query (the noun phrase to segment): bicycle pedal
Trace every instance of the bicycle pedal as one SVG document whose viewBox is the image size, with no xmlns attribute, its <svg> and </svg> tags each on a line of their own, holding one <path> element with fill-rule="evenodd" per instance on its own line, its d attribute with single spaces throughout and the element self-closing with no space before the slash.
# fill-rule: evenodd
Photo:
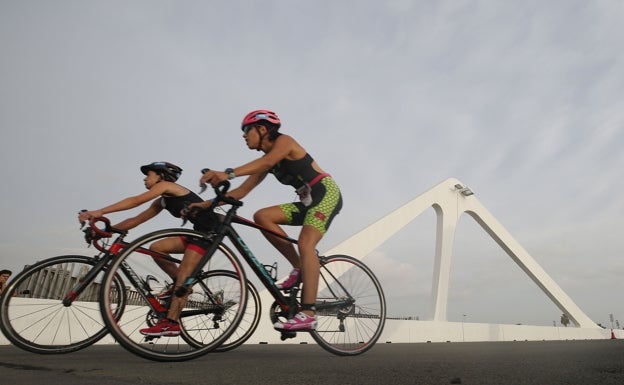
<svg viewBox="0 0 624 385">
<path fill-rule="evenodd" d="M 298 285 L 295 286 L 294 286 L 287 288 L 279 289 L 285 293 L 294 293 L 296 294 L 300 289 Z"/>
<path fill-rule="evenodd" d="M 280 339 L 283 341 L 287 339 L 294 338 L 295 338 L 297 333 L 292 331 L 283 331 L 282 330 Z"/>
</svg>

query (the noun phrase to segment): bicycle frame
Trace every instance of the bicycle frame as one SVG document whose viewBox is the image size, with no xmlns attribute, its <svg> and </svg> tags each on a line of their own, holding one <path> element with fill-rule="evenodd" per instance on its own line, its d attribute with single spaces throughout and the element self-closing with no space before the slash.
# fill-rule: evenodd
<svg viewBox="0 0 624 385">
<path fill-rule="evenodd" d="M 227 237 L 234 245 L 245 261 L 260 280 L 283 310 L 287 311 L 290 317 L 294 316 L 298 312 L 296 295 L 299 287 L 294 287 L 290 289 L 290 295 L 286 296 L 282 291 L 275 286 L 275 280 L 271 276 L 265 267 L 256 257 L 234 228 L 230 224 L 225 226 L 224 232 Z M 265 232 L 294 244 L 297 244 L 297 240 L 293 238 L 277 233 L 236 214 L 232 219 L 232 223 L 236 223 Z M 316 302 L 315 307 L 318 312 L 328 312 L 332 310 L 350 306 L 355 302 L 351 296 L 345 299 L 322 303 Z M 324 271 L 347 293 L 349 292 L 330 271 Z M 327 279 L 324 275 L 323 270 L 321 270 L 320 277 L 328 287 Z M 294 336 L 294 333 L 282 331 L 282 334 L 290 337 Z M 322 267 L 324 258 L 317 253 Z M 346 315 L 339 317 L 345 319 Z"/>
<path fill-rule="evenodd" d="M 217 227 L 211 238 L 211 242 L 202 259 L 192 273 L 179 290 L 183 293 L 196 282 L 196 277 L 199 273 L 201 268 L 210 258 L 225 238 L 230 240 L 244 260 L 271 295 L 282 310 L 287 312 L 289 319 L 298 312 L 297 294 L 298 286 L 289 289 L 289 296 L 275 285 L 275 280 L 266 269 L 265 265 L 259 261 L 232 225 L 234 223 L 254 228 L 264 233 L 268 233 L 296 245 L 298 240 L 271 230 L 236 214 L 238 207 L 242 206 L 242 202 L 233 199 L 223 194 L 229 188 L 229 184 L 223 184 L 224 190 L 215 189 L 219 200 L 232 205 L 227 211 L 222 221 Z M 335 301 L 315 304 L 317 310 L 326 312 L 353 304 L 354 300 L 350 297 Z M 331 272 L 327 272 L 332 279 L 337 282 L 344 291 L 348 292 Z M 288 338 L 292 337 L 295 333 L 282 331 L 282 335 Z M 324 257 L 318 256 L 322 266 Z M 326 277 L 321 278 L 328 284 Z"/>
<path fill-rule="evenodd" d="M 263 264 L 259 261 L 230 223 L 236 223 L 255 228 L 261 231 L 266 232 L 295 244 L 298 244 L 296 240 L 265 228 L 236 214 L 237 208 L 240 204 L 233 204 L 226 213 L 222 223 L 218 224 L 217 227 L 210 237 L 211 244 L 206 250 L 202 259 L 189 277 L 180 288 L 178 294 L 182 294 L 191 286 L 197 282 L 196 278 L 204 265 L 216 251 L 225 238 L 229 239 L 246 262 L 264 286 L 283 309 L 288 309 L 291 305 L 289 300 L 290 296 L 286 297 L 275 285 L 275 280 L 271 276 Z"/>
<path fill-rule="evenodd" d="M 63 305 L 67 307 L 71 305 L 91 282 L 95 279 L 99 272 L 105 269 L 110 262 L 125 245 L 129 244 L 123 240 L 127 232 L 117 232 L 119 235 L 113 242 L 110 247 L 107 248 L 97 241 L 101 238 L 95 239 L 91 239 L 90 242 L 95 248 L 102 253 L 93 258 L 98 261 L 87 273 L 84 278 L 77 283 L 73 288 L 68 291 L 62 301 Z M 112 236 L 112 232 L 103 232 L 95 226 L 95 222 L 101 220 L 108 224 L 109 224 L 107 219 L 96 218 L 90 221 L 90 228 L 97 234 L 102 237 L 108 237 Z"/>
<path fill-rule="evenodd" d="M 236 231 L 230 224 L 226 229 L 226 235 L 235 245 L 243 258 L 263 284 L 269 291 L 278 304 L 285 310 L 290 310 L 288 306 L 297 305 L 288 299 L 293 295 L 285 296 L 281 290 L 276 287 L 275 282 L 266 269 L 264 264 L 260 263 L 253 253 Z M 294 244 L 298 243 L 296 239 L 275 232 L 243 217 L 236 215 L 232 218 L 232 222 L 256 229 L 265 232 Z M 329 303 L 320 303 L 314 304 L 319 312 L 351 305 L 355 301 L 350 298 Z M 349 292 L 332 273 L 328 271 L 326 272 L 345 292 Z M 328 287 L 330 286 L 325 277 L 321 274 L 320 276 Z M 324 257 L 319 255 L 317 254 L 322 266 Z"/>
<path fill-rule="evenodd" d="M 108 219 L 104 217 L 99 218 L 94 218 L 90 220 L 90 228 L 98 235 L 98 239 L 91 239 L 90 243 L 103 254 L 93 257 L 98 261 L 76 285 L 68 291 L 62 301 L 63 305 L 67 307 L 73 303 L 90 283 L 94 280 L 101 271 L 107 268 L 110 263 L 129 243 L 123 240 L 127 233 L 126 231 L 120 231 L 111 227 Z M 158 299 L 152 294 L 149 287 L 149 283 L 142 279 L 124 262 L 121 270 L 128 280 L 133 284 L 137 291 L 151 306 L 153 311 L 159 315 L 165 315 L 167 311 L 167 307 L 160 303 Z M 216 313 L 221 312 L 225 309 L 214 298 L 210 298 L 214 303 L 213 307 L 194 310 L 185 310 L 181 313 L 181 317 L 190 316 L 199 314 Z M 169 255 L 158 253 L 148 249 L 142 248 L 137 251 L 150 256 L 180 264 L 180 260 Z M 103 238 L 110 238 L 114 232 L 119 235 L 108 248 L 98 241 Z M 105 222 L 108 231 L 103 231 L 94 224 L 99 221 Z M 208 288 L 205 288 L 211 297 L 213 295 Z"/>
<path fill-rule="evenodd" d="M 224 226 L 225 235 L 234 245 L 247 264 L 259 279 L 264 286 L 283 309 L 288 309 L 291 303 L 281 290 L 276 287 L 274 278 L 269 273 L 264 265 L 256 257 L 232 225 L 230 224 Z M 233 222 L 257 229 L 293 243 L 297 244 L 296 240 L 290 237 L 272 231 L 242 217 L 237 215 L 233 217 Z"/>
</svg>

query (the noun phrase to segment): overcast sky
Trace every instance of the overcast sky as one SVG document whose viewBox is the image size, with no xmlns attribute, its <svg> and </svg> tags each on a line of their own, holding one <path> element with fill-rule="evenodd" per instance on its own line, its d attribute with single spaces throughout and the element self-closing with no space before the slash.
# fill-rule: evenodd
<svg viewBox="0 0 624 385">
<path fill-rule="evenodd" d="M 241 136 L 240 120 L 251 109 L 274 109 L 283 121 L 282 131 L 295 137 L 340 184 L 346 205 L 319 247 L 325 251 L 451 176 L 460 179 L 591 319 L 610 327 L 609 313 L 624 324 L 624 241 L 622 235 L 624 146 L 624 3 L 620 1 L 359 1 L 67 1 L 0 0 L 0 153 L 2 181 L 0 250 L 1 266 L 16 271 L 37 260 L 61 254 L 88 254 L 75 216 L 80 208 L 96 209 L 144 190 L 139 165 L 165 159 L 185 169 L 180 183 L 196 190 L 201 167 L 220 169 L 238 166 L 261 155 L 247 149 Z M 448 318 L 455 321 L 552 325 L 562 313 L 467 214 L 460 220 L 453 258 Z M 375 269 L 386 291 L 390 314 L 429 318 L 436 222 L 431 208 L 364 260 Z M 294 191 L 270 177 L 247 198 L 241 214 L 250 218 L 258 208 L 295 199 Z M 260 235 L 250 232 L 247 241 L 264 263 L 279 262 L 281 275 L 290 269 Z M 164 214 L 130 233 L 134 237 L 159 228 L 180 226 L 180 221 Z M 136 212 L 109 215 L 114 223 Z"/>
</svg>

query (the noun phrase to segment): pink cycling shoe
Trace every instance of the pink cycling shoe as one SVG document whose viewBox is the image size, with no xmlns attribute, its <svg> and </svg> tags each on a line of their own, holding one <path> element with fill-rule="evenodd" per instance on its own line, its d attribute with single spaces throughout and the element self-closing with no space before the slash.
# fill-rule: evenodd
<svg viewBox="0 0 624 385">
<path fill-rule="evenodd" d="M 283 323 L 279 322 L 274 323 L 274 328 L 279 330 L 294 331 L 298 331 L 315 330 L 317 325 L 316 317 L 310 316 L 302 312 L 300 312 L 295 315 L 293 319 L 289 319 L 289 320 Z"/>
<path fill-rule="evenodd" d="M 289 289 L 293 287 L 299 283 L 300 275 L 300 269 L 298 268 L 294 268 L 290 273 L 286 280 L 284 282 L 276 284 L 277 288 L 282 290 L 287 289 Z"/>
</svg>

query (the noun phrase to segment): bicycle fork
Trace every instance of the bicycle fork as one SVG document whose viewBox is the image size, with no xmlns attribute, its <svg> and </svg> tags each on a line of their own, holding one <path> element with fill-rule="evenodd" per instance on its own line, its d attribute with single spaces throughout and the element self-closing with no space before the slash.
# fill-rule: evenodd
<svg viewBox="0 0 624 385">
<path fill-rule="evenodd" d="M 66 307 L 72 306 L 72 304 L 84 290 L 96 277 L 105 267 L 109 263 L 109 259 L 108 255 L 100 259 L 97 264 L 92 267 L 84 277 L 77 282 L 77 284 L 68 291 L 62 301 L 62 304 Z"/>
</svg>

